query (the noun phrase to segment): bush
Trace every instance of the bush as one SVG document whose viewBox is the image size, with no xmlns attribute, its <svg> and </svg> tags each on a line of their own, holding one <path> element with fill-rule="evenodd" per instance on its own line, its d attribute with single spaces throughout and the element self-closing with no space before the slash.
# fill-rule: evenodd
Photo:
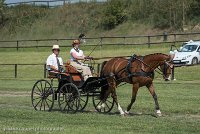
<svg viewBox="0 0 200 134">
<path fill-rule="evenodd" d="M 109 1 L 105 9 L 103 14 L 104 18 L 102 18 L 102 24 L 104 29 L 112 29 L 116 26 L 122 23 L 127 19 L 127 15 L 125 9 L 124 1 L 120 0 L 113 0 Z"/>
</svg>

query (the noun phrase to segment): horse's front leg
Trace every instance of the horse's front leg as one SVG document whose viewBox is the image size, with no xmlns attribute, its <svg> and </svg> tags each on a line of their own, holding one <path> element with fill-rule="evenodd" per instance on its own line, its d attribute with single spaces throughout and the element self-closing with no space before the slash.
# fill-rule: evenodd
<svg viewBox="0 0 200 134">
<path fill-rule="evenodd" d="M 155 103 L 155 107 L 156 113 L 158 116 L 162 116 L 158 102 L 157 96 L 154 89 L 153 83 L 148 85 L 147 86 L 147 87 L 149 90 L 153 98 Z"/>
<path fill-rule="evenodd" d="M 138 93 L 139 85 L 138 84 L 134 84 L 132 88 L 132 98 L 130 103 L 127 108 L 127 111 L 124 112 L 127 114 L 129 114 L 129 112 L 132 106 L 136 99 L 137 91 Z"/>
</svg>

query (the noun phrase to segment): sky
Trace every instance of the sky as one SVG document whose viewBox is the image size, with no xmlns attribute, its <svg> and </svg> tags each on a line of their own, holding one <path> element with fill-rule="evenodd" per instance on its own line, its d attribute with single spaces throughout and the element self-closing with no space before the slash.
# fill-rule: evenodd
<svg viewBox="0 0 200 134">
<path fill-rule="evenodd" d="M 51 1 L 51 0 L 5 0 L 6 3 L 28 2 L 28 1 Z M 72 2 L 77 2 L 81 0 L 71 0 Z M 105 0 L 97 0 L 97 1 L 105 1 Z M 87 0 L 82 0 L 82 1 L 87 1 Z M 88 0 L 88 1 L 90 1 Z"/>
</svg>

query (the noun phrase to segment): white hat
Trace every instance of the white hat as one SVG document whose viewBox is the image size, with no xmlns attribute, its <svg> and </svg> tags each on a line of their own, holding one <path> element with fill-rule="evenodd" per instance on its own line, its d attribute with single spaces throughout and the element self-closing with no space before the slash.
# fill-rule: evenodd
<svg viewBox="0 0 200 134">
<path fill-rule="evenodd" d="M 59 49 L 59 45 L 53 45 L 52 50 L 55 49 Z"/>
</svg>

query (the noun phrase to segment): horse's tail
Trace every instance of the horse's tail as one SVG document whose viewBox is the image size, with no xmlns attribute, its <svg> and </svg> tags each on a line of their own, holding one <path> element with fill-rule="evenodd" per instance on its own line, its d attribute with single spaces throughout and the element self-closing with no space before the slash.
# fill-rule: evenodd
<svg viewBox="0 0 200 134">
<path fill-rule="evenodd" d="M 103 69 L 105 65 L 107 62 L 108 61 L 104 61 L 101 66 L 100 77 L 103 77 L 104 76 L 103 71 Z"/>
<path fill-rule="evenodd" d="M 101 88 L 100 96 L 100 100 L 103 100 L 105 95 L 106 90 L 108 90 L 109 86 L 105 75 L 104 74 L 103 69 L 105 65 L 107 62 L 108 61 L 104 61 L 102 64 L 100 73 L 100 77 L 103 79 L 105 79 L 105 82 L 103 82 L 104 84 Z"/>
</svg>

